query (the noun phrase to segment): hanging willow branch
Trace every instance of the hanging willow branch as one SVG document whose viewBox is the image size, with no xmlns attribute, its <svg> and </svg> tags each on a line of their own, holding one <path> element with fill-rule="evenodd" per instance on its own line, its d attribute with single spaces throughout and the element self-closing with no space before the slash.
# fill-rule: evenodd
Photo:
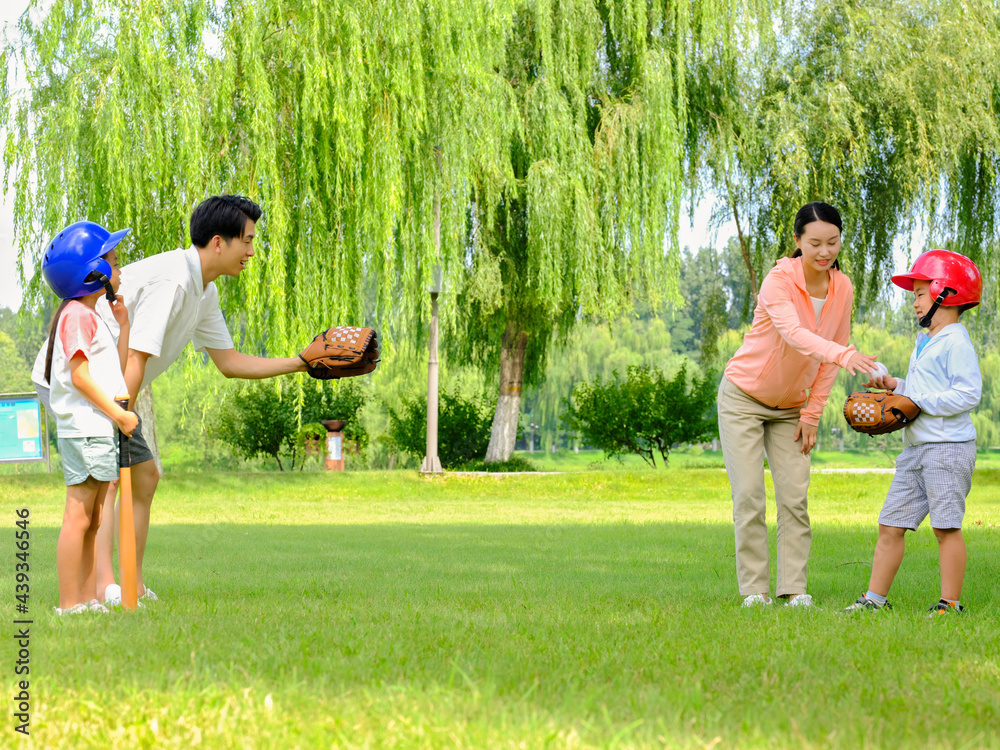
<svg viewBox="0 0 1000 750">
<path fill-rule="evenodd" d="M 438 261 L 445 270 L 444 325 L 472 359 L 490 367 L 509 324 L 529 333 L 525 380 L 538 376 L 553 326 L 568 330 L 581 315 L 612 318 L 629 311 L 637 295 L 655 304 L 676 295 L 676 233 L 682 195 L 723 181 L 710 165 L 728 164 L 758 273 L 787 247 L 794 210 L 807 200 L 824 199 L 839 205 L 850 228 L 844 261 L 860 289 L 877 290 L 889 269 L 892 245 L 917 219 L 934 216 L 933 232 L 989 264 L 997 237 L 999 10 L 991 0 L 778 3 L 771 0 L 550 0 L 456 3 L 449 0 L 323 0 L 56 0 L 21 17 L 2 62 L 25 72 L 26 92 L 4 105 L 6 177 L 15 194 L 15 227 L 22 281 L 38 266 L 40 245 L 59 228 L 82 217 L 135 231 L 123 250 L 127 261 L 187 244 L 187 218 L 200 199 L 217 192 L 245 192 L 265 207 L 258 255 L 239 279 L 220 283 L 223 306 L 251 346 L 284 354 L 333 320 L 377 323 L 400 345 L 414 341 L 427 314 L 426 289 Z M 28 307 L 41 303 L 40 274 L 24 290 Z M 440 199 L 440 249 L 435 242 L 435 195 Z M 714 116 L 726 120 L 725 139 L 710 124 Z"/>
<path fill-rule="evenodd" d="M 721 196 L 728 195 L 726 183 L 734 173 L 744 200 L 740 213 L 749 218 L 755 243 L 763 249 L 757 270 L 761 272 L 792 247 L 792 222 L 798 207 L 818 199 L 837 205 L 845 219 L 844 267 L 853 278 L 859 303 L 871 302 L 885 289 L 895 262 L 892 249 L 921 222 L 929 228 L 928 242 L 938 246 L 948 243 L 987 267 L 996 269 L 1000 196 L 995 188 L 1000 146 L 1000 7 L 992 0 L 881 0 L 864 4 L 845 0 L 822 0 L 812 3 L 792 3 L 790 15 L 782 16 L 734 58 L 710 47 L 698 51 L 693 65 L 691 96 L 699 105 L 690 121 L 689 154 Z"/>
<path fill-rule="evenodd" d="M 504 1 L 489 4 L 428 0 L 354 2 L 287 0 L 56 0 L 35 20 L 23 15 L 6 55 L 27 73 L 28 89 L 6 116 L 11 133 L 4 159 L 16 193 L 16 231 L 24 270 L 37 267 L 41 242 L 65 223 L 83 218 L 134 229 L 126 261 L 186 245 L 187 217 L 200 199 L 215 192 L 244 192 L 264 206 L 258 254 L 239 279 L 220 283 L 223 307 L 243 327 L 248 345 L 283 353 L 332 320 L 372 321 L 405 342 L 425 315 L 427 283 L 438 261 L 445 268 L 446 290 L 459 304 L 443 304 L 445 326 L 458 330 L 464 347 L 485 366 L 494 361 L 507 324 L 530 333 L 529 377 L 537 375 L 554 324 L 570 327 L 578 314 L 614 317 L 629 310 L 637 293 L 655 304 L 676 294 L 676 238 L 683 178 L 687 59 L 694 44 L 730 45 L 728 15 L 745 16 L 743 0 Z M 27 304 L 38 303 L 43 289 L 36 274 L 26 288 Z"/>
</svg>

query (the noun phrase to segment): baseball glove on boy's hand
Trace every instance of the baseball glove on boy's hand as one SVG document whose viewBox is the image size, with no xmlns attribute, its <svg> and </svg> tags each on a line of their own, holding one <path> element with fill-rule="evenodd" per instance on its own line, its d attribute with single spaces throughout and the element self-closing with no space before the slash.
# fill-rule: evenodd
<svg viewBox="0 0 1000 750">
<path fill-rule="evenodd" d="M 844 416 L 850 427 L 855 431 L 871 435 L 880 435 L 898 430 L 910 423 L 919 416 L 921 410 L 912 400 L 904 396 L 895 394 L 890 391 L 884 392 L 858 391 L 851 394 L 847 399 L 844 406 Z"/>
<path fill-rule="evenodd" d="M 315 337 L 311 343 L 298 355 L 308 367 L 308 374 L 313 378 L 325 380 L 362 375 L 372 372 L 378 364 L 377 334 L 373 329 L 342 326 L 330 328 Z"/>
</svg>

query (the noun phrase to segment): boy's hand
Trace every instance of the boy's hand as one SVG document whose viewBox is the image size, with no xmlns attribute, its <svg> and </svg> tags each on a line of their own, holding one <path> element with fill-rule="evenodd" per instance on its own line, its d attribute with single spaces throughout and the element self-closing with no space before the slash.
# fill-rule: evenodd
<svg viewBox="0 0 1000 750">
<path fill-rule="evenodd" d="M 131 437 L 133 432 L 138 425 L 138 416 L 133 412 L 124 410 L 119 408 L 120 414 L 115 418 L 115 422 L 119 430 L 128 437 Z"/>
<path fill-rule="evenodd" d="M 129 324 L 128 312 L 127 308 L 124 304 L 122 295 L 116 295 L 115 302 L 110 305 L 114 317 L 120 329 L 128 328 Z"/>
<path fill-rule="evenodd" d="M 871 387 L 888 390 L 894 390 L 898 384 L 896 379 L 888 375 L 872 376 L 869 381 L 861 384 L 864 387 Z"/>
</svg>

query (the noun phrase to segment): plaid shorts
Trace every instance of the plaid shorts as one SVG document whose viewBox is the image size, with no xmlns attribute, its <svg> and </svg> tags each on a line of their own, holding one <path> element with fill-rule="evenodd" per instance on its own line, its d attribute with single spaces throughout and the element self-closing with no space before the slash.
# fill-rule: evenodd
<svg viewBox="0 0 1000 750">
<path fill-rule="evenodd" d="M 957 443 L 930 443 L 906 447 L 896 460 L 896 471 L 879 518 L 879 524 L 915 530 L 929 514 L 932 529 L 960 529 L 965 512 L 965 502 L 971 488 L 972 476 L 976 460 L 976 441 Z"/>
</svg>

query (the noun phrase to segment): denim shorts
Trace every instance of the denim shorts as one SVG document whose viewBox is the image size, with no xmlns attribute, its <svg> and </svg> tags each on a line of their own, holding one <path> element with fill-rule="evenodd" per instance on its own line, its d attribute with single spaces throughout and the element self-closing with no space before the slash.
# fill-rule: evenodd
<svg viewBox="0 0 1000 750">
<path fill-rule="evenodd" d="M 89 476 L 101 482 L 113 481 L 119 478 L 117 437 L 58 437 L 58 448 L 61 456 L 66 486 L 83 484 Z"/>
<path fill-rule="evenodd" d="M 143 462 L 153 460 L 154 456 L 142 433 L 142 421 L 139 417 L 138 424 L 127 444 L 127 449 L 120 452 L 120 464 L 121 468 L 127 468 Z M 35 389 L 47 413 L 51 413 L 50 400 L 50 389 L 35 383 Z M 119 436 L 116 429 L 115 445 L 119 447 Z"/>
</svg>

